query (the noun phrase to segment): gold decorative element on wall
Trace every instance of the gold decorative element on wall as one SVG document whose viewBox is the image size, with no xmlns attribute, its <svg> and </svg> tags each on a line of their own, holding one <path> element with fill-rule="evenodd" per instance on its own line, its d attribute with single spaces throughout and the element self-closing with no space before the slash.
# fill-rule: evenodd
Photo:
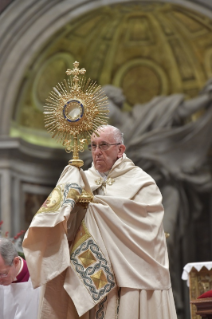
<svg viewBox="0 0 212 319">
<path fill-rule="evenodd" d="M 174 55 L 179 67 L 179 72 L 181 77 L 183 81 L 195 80 L 195 73 L 190 60 L 189 57 L 184 50 L 184 44 L 177 39 L 171 39 L 169 42 L 171 48 L 172 48 Z"/>
<path fill-rule="evenodd" d="M 113 80 L 113 84 L 118 87 L 122 87 L 125 94 L 127 100 L 130 105 L 134 105 L 137 103 L 143 103 L 149 101 L 154 96 L 163 95 L 167 95 L 169 90 L 169 86 L 168 81 L 166 74 L 162 68 L 157 64 L 147 59 L 132 59 L 132 60 L 124 64 L 119 69 L 116 73 Z M 140 94 L 141 90 L 144 91 Z M 148 84 L 151 83 L 151 86 Z"/>
<path fill-rule="evenodd" d="M 141 1 L 137 2 L 120 3 L 115 5 L 105 6 L 76 17 L 57 31 L 57 34 L 48 39 L 36 56 L 33 54 L 31 62 L 23 77 L 18 94 L 14 99 L 14 130 L 22 132 L 22 137 L 25 132 L 23 128 L 28 130 L 27 136 L 34 133 L 34 140 L 42 135 L 46 138 L 43 121 L 42 107 L 44 96 L 47 96 L 50 87 L 54 86 L 61 78 L 61 70 L 66 70 L 67 66 L 74 62 L 77 57 L 83 64 L 86 69 L 86 74 L 100 85 L 112 84 L 123 89 L 123 93 L 126 98 L 124 109 L 129 110 L 136 104 L 142 104 L 148 102 L 157 95 L 167 95 L 179 93 L 184 93 L 188 99 L 197 95 L 212 74 L 212 20 L 196 11 L 171 3 L 149 3 Z M 35 134 L 33 130 L 37 130 L 40 134 Z"/>
<path fill-rule="evenodd" d="M 62 52 L 58 52 L 47 59 L 39 68 L 36 75 L 35 79 L 33 83 L 33 101 L 39 110 L 43 113 L 43 105 L 45 104 L 47 95 L 57 83 L 63 81 L 65 72 L 73 63 L 75 61 L 72 55 Z"/>
<path fill-rule="evenodd" d="M 58 84 L 50 94 L 46 104 L 44 107 L 44 120 L 46 129 L 51 133 L 53 138 L 57 138 L 65 147 L 66 152 L 73 152 L 73 159 L 69 161 L 69 164 L 79 167 L 83 166 L 83 161 L 79 159 L 78 151 L 84 151 L 85 145 L 88 143 L 93 132 L 98 135 L 96 131 L 99 126 L 107 124 L 108 117 L 107 98 L 100 86 L 90 80 L 83 77 L 86 71 L 84 68 L 79 69 L 79 62 L 76 61 L 73 63 L 74 67 L 72 70 L 68 69 L 66 73 L 71 76 L 71 79 Z"/>
</svg>

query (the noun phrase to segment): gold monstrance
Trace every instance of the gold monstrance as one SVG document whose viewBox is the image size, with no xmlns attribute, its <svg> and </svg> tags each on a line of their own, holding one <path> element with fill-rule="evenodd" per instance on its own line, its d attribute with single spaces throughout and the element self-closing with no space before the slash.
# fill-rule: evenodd
<svg viewBox="0 0 212 319">
<path fill-rule="evenodd" d="M 79 157 L 79 151 L 83 153 L 86 143 L 87 145 L 93 132 L 98 136 L 98 132 L 96 132 L 99 126 L 107 124 L 108 117 L 107 98 L 101 87 L 89 79 L 86 81 L 84 75 L 86 71 L 84 68 L 80 69 L 78 67 L 80 62 L 73 62 L 74 68 L 71 70 L 69 69 L 65 72 L 72 77 L 68 80 L 58 84 L 50 93 L 47 103 L 44 107 L 44 118 L 45 126 L 54 139 L 54 137 L 65 146 L 65 149 L 67 153 L 73 152 L 73 158 L 69 162 L 70 165 L 75 166 L 79 168 L 83 166 L 83 161 Z M 82 194 L 80 195 L 79 202 L 86 207 L 89 202 L 92 201 L 93 196 L 87 193 L 83 190 Z"/>
<path fill-rule="evenodd" d="M 44 107 L 44 120 L 46 129 L 51 133 L 53 138 L 55 137 L 58 141 L 62 143 L 68 153 L 73 152 L 73 159 L 69 160 L 69 164 L 80 168 L 84 163 L 79 157 L 79 151 L 83 152 L 86 144 L 88 144 L 91 136 L 94 132 L 98 135 L 96 131 L 99 126 L 107 124 L 108 117 L 107 98 L 101 87 L 89 79 L 86 81 L 84 75 L 86 71 L 84 68 L 78 69 L 79 63 L 77 61 L 73 63 L 74 67 L 72 70 L 68 69 L 66 73 L 71 76 L 70 80 L 65 80 L 57 85 L 50 93 L 47 103 Z"/>
</svg>

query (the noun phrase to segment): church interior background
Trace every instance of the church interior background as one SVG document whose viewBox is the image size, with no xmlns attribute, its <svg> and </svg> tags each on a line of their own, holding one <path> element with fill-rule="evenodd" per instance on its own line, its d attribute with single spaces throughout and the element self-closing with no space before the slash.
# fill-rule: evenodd
<svg viewBox="0 0 212 319">
<path fill-rule="evenodd" d="M 0 221 L 3 220 L 2 233 L 8 231 L 12 237 L 22 229 L 27 229 L 34 215 L 51 191 L 70 157 L 51 137 L 44 128 L 43 115 L 43 106 L 51 88 L 66 77 L 65 72 L 76 60 L 87 70 L 86 75 L 105 88 L 108 93 L 111 104 L 111 112 L 110 123 L 125 129 L 125 135 L 128 141 L 129 151 L 133 148 L 131 157 L 138 165 L 149 160 L 143 153 L 145 149 L 133 147 L 135 141 L 142 135 L 143 140 L 147 131 L 126 136 L 132 127 L 127 127 L 127 118 L 133 114 L 135 108 L 138 115 L 157 96 L 168 96 L 173 97 L 183 94 L 184 102 L 196 99 L 212 76 L 212 4 L 210 0 L 194 1 L 179 0 L 161 1 L 113 1 L 51 0 L 10 0 L 1 2 L 0 28 L 1 32 L 0 74 Z M 165 180 L 168 185 L 177 185 L 176 189 L 183 188 L 186 200 L 178 202 L 178 211 L 173 207 L 173 215 L 169 216 L 172 221 L 172 228 L 168 229 L 170 236 L 167 240 L 169 251 L 173 289 L 179 319 L 189 319 L 189 309 L 188 289 L 181 279 L 182 268 L 187 262 L 210 261 L 212 257 L 212 207 L 211 202 L 212 184 L 209 180 L 206 187 L 195 188 L 197 184 L 178 176 L 177 172 Z M 201 167 L 193 167 L 189 176 L 195 176 L 201 170 L 206 174 L 211 174 L 212 162 L 211 141 L 212 131 L 212 119 L 211 130 L 201 141 L 204 160 Z M 196 111 L 181 122 L 179 127 L 194 123 L 204 116 L 206 110 L 198 106 Z M 85 162 L 85 169 L 91 164 L 90 154 L 87 150 L 82 156 Z M 157 158 L 151 158 L 151 164 L 159 170 Z M 163 118 L 158 107 L 157 112 L 152 115 L 152 124 L 155 116 Z M 134 126 L 138 127 L 145 124 L 138 118 Z M 209 109 L 211 103 L 210 82 L 208 88 Z M 195 150 L 195 138 L 191 142 Z M 169 124 L 169 130 L 176 128 L 174 123 L 172 128 Z M 192 209 L 198 204 L 198 211 Z M 148 109 L 149 119 L 152 111 Z M 184 210 L 183 204 L 190 208 Z M 150 124 L 148 131 L 154 126 Z"/>
</svg>

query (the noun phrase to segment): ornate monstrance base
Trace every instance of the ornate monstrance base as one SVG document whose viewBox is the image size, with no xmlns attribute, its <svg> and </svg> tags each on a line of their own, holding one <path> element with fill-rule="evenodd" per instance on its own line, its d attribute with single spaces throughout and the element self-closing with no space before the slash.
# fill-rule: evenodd
<svg viewBox="0 0 212 319">
<path fill-rule="evenodd" d="M 78 203 L 79 203 L 86 208 L 87 208 L 88 204 L 93 201 L 93 195 L 89 193 L 88 193 L 84 190 L 83 190 L 81 195 L 78 201 Z"/>
</svg>

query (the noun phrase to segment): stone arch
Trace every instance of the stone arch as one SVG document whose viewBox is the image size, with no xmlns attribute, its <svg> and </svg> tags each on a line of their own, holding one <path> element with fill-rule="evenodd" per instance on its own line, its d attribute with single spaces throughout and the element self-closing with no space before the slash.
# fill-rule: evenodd
<svg viewBox="0 0 212 319">
<path fill-rule="evenodd" d="M 10 121 L 12 117 L 13 107 L 17 93 L 19 81 L 23 76 L 23 72 L 29 64 L 32 58 L 36 52 L 48 39 L 51 36 L 67 22 L 88 11 L 104 6 L 114 4 L 132 2 L 128 0 L 101 0 L 97 1 L 93 0 L 88 2 L 83 0 L 73 1 L 64 0 L 62 2 L 58 0 L 51 1 L 45 0 L 30 0 L 21 2 L 16 1 L 12 2 L 6 10 L 2 14 L 0 20 L 0 26 L 2 35 L 1 42 L 0 80 L 1 86 L 0 109 L 0 136 L 9 136 Z M 175 0 L 166 0 L 162 1 L 158 0 L 158 2 L 165 2 L 178 4 L 202 13 L 209 18 L 212 18 L 212 11 L 205 8 L 206 5 L 212 8 L 211 4 L 199 1 L 195 5 L 189 1 Z M 153 1 L 149 0 L 149 4 Z M 28 74 L 24 74 L 25 78 Z"/>
</svg>

